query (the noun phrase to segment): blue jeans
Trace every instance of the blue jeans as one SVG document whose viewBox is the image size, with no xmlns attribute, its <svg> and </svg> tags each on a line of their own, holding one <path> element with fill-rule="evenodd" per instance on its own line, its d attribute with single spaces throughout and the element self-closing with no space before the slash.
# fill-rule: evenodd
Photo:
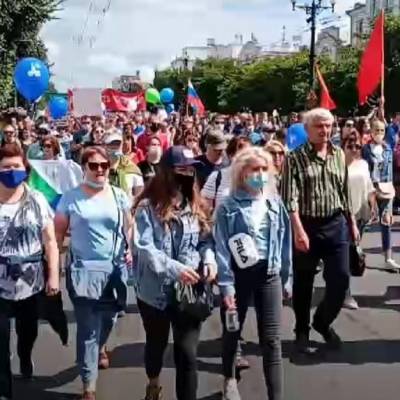
<svg viewBox="0 0 400 400">
<path fill-rule="evenodd" d="M 105 344 L 115 323 L 117 314 L 114 310 L 102 308 L 99 301 L 81 298 L 73 300 L 75 314 L 77 325 L 77 361 L 81 378 L 84 385 L 89 387 L 94 392 L 98 374 L 99 351 Z"/>
<path fill-rule="evenodd" d="M 393 200 L 377 199 L 377 203 L 381 230 L 382 244 L 382 249 L 384 253 L 392 248 L 391 239 L 391 229 L 392 221 L 391 223 L 393 212 Z M 389 218 L 390 223 L 386 223 L 384 218 Z"/>
</svg>

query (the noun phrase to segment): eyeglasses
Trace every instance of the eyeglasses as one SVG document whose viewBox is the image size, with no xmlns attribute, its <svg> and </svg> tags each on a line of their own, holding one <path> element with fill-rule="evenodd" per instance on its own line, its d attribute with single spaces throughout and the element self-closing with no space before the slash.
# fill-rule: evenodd
<svg viewBox="0 0 400 400">
<path fill-rule="evenodd" d="M 14 134 L 14 131 L 12 130 L 7 130 L 3 132 L 5 133 L 3 134 L 7 134 L 5 135 L 10 134 Z"/>
<path fill-rule="evenodd" d="M 346 148 L 351 151 L 357 150 L 358 151 L 362 149 L 362 146 L 360 145 L 356 145 L 357 144 L 353 145 L 348 145 Z"/>
<path fill-rule="evenodd" d="M 270 151 L 270 153 L 272 156 L 279 157 L 277 156 L 282 157 L 286 154 L 285 153 L 284 151 Z"/>
<path fill-rule="evenodd" d="M 108 170 L 110 168 L 110 164 L 107 162 L 103 162 L 99 163 L 95 162 L 88 162 L 88 166 L 90 170 L 94 172 L 99 170 L 99 166 L 101 170 L 104 171 Z"/>
</svg>

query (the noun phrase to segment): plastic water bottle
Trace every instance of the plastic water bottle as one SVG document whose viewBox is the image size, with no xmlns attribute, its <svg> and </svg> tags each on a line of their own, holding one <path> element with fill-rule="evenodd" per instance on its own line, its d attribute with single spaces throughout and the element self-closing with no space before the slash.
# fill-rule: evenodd
<svg viewBox="0 0 400 400">
<path fill-rule="evenodd" d="M 239 331 L 240 326 L 239 321 L 238 313 L 236 309 L 232 309 L 234 310 L 227 310 L 225 315 L 226 323 L 226 328 L 228 332 L 235 332 Z"/>
</svg>

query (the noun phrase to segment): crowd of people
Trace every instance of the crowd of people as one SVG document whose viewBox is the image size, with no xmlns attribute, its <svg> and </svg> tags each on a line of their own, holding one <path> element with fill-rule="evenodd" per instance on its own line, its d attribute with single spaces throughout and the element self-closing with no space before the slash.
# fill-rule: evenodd
<svg viewBox="0 0 400 400">
<path fill-rule="evenodd" d="M 367 118 L 340 120 L 324 109 L 317 108 L 305 113 L 293 114 L 286 120 L 277 113 L 195 116 L 143 112 L 79 118 L 70 117 L 56 122 L 41 118 L 35 122 L 29 117 L 11 118 L 3 124 L 0 146 L 0 400 L 12 400 L 12 376 L 10 362 L 10 319 L 15 318 L 21 376 L 29 380 L 35 371 L 31 353 L 38 334 L 38 305 L 43 294 L 50 297 L 59 294 L 61 270 L 65 270 L 67 290 L 73 305 L 77 325 L 76 360 L 83 385 L 82 400 L 95 400 L 98 369 L 107 369 L 111 363 L 107 343 L 118 316 L 125 310 L 128 291 L 128 278 L 132 280 L 146 337 L 144 364 L 148 379 L 144 400 L 162 400 L 160 380 L 169 333 L 172 326 L 176 375 L 176 396 L 178 400 L 195 400 L 197 391 L 197 350 L 202 326 L 207 317 L 194 312 L 181 292 L 190 293 L 196 304 L 212 307 L 212 294 L 204 301 L 204 291 L 215 284 L 220 288 L 221 303 L 223 399 L 240 400 L 237 378 L 238 370 L 250 367 L 242 350 L 242 332 L 248 308 L 254 304 L 269 400 L 284 400 L 281 342 L 282 299 L 291 299 L 295 317 L 295 347 L 297 352 L 310 356 L 315 352 L 309 338 L 311 328 L 319 333 L 330 350 L 339 351 L 342 342 L 332 325 L 343 307 L 357 310 L 358 306 L 351 294 L 350 275 L 350 247 L 359 244 L 363 233 L 370 224 L 378 223 L 382 234 L 382 252 L 387 270 L 400 271 L 392 253 L 392 227 L 400 154 L 397 144 L 400 114 L 387 123 L 380 112 Z M 63 194 L 54 211 L 42 194 L 27 185 L 32 160 L 57 160 L 71 159 L 82 167 L 84 179 L 80 185 Z M 311 321 L 310 311 L 315 276 L 321 268 L 326 285 L 325 293 Z M 305 142 L 293 150 L 287 141 L 294 125 L 300 125 L 306 134 Z M 65 261 L 59 256 L 67 246 Z"/>
</svg>

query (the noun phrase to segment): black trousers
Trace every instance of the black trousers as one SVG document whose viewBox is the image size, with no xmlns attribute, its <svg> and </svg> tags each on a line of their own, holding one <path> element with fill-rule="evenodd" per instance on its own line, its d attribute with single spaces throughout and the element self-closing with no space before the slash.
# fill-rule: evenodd
<svg viewBox="0 0 400 400">
<path fill-rule="evenodd" d="M 176 369 L 176 392 L 177 400 L 196 400 L 198 382 L 197 369 L 197 349 L 200 335 L 201 323 L 185 317 L 175 309 L 169 307 L 164 311 L 155 308 L 138 299 L 138 306 L 143 322 L 146 334 L 145 357 L 145 366 L 147 375 L 149 379 L 158 377 L 160 375 L 163 363 L 163 356 L 168 343 L 168 339 L 171 325 L 172 325 L 174 344 L 174 357 Z"/>
<path fill-rule="evenodd" d="M 341 310 L 349 285 L 350 274 L 349 269 L 349 231 L 347 221 L 341 213 L 329 218 L 301 218 L 305 230 L 310 240 L 310 251 L 305 253 L 294 250 L 293 306 L 296 318 L 296 335 L 304 334 L 308 335 L 310 328 L 310 313 L 314 281 L 317 266 L 320 259 L 324 262 L 323 276 L 326 283 L 325 294 L 315 313 L 313 324 L 322 333 L 326 332 Z"/>
<path fill-rule="evenodd" d="M 17 350 L 20 360 L 30 360 L 34 344 L 37 337 L 38 329 L 37 294 L 25 300 L 17 301 L 4 300 L 0 298 L 0 396 L 4 396 L 8 398 L 12 398 L 12 377 L 10 361 L 10 322 L 11 318 L 15 318 L 16 322 L 16 331 L 18 340 L 17 345 Z"/>
<path fill-rule="evenodd" d="M 238 343 L 251 299 L 253 298 L 257 319 L 259 341 L 263 357 L 263 365 L 269 400 L 283 400 L 283 376 L 281 342 L 282 291 L 282 285 L 280 275 L 267 275 L 267 267 L 263 263 L 248 269 L 235 271 L 235 278 L 236 300 L 240 326 L 239 332 L 227 332 L 224 320 L 223 345 L 223 373 L 226 379 L 235 377 L 235 357 Z"/>
</svg>

